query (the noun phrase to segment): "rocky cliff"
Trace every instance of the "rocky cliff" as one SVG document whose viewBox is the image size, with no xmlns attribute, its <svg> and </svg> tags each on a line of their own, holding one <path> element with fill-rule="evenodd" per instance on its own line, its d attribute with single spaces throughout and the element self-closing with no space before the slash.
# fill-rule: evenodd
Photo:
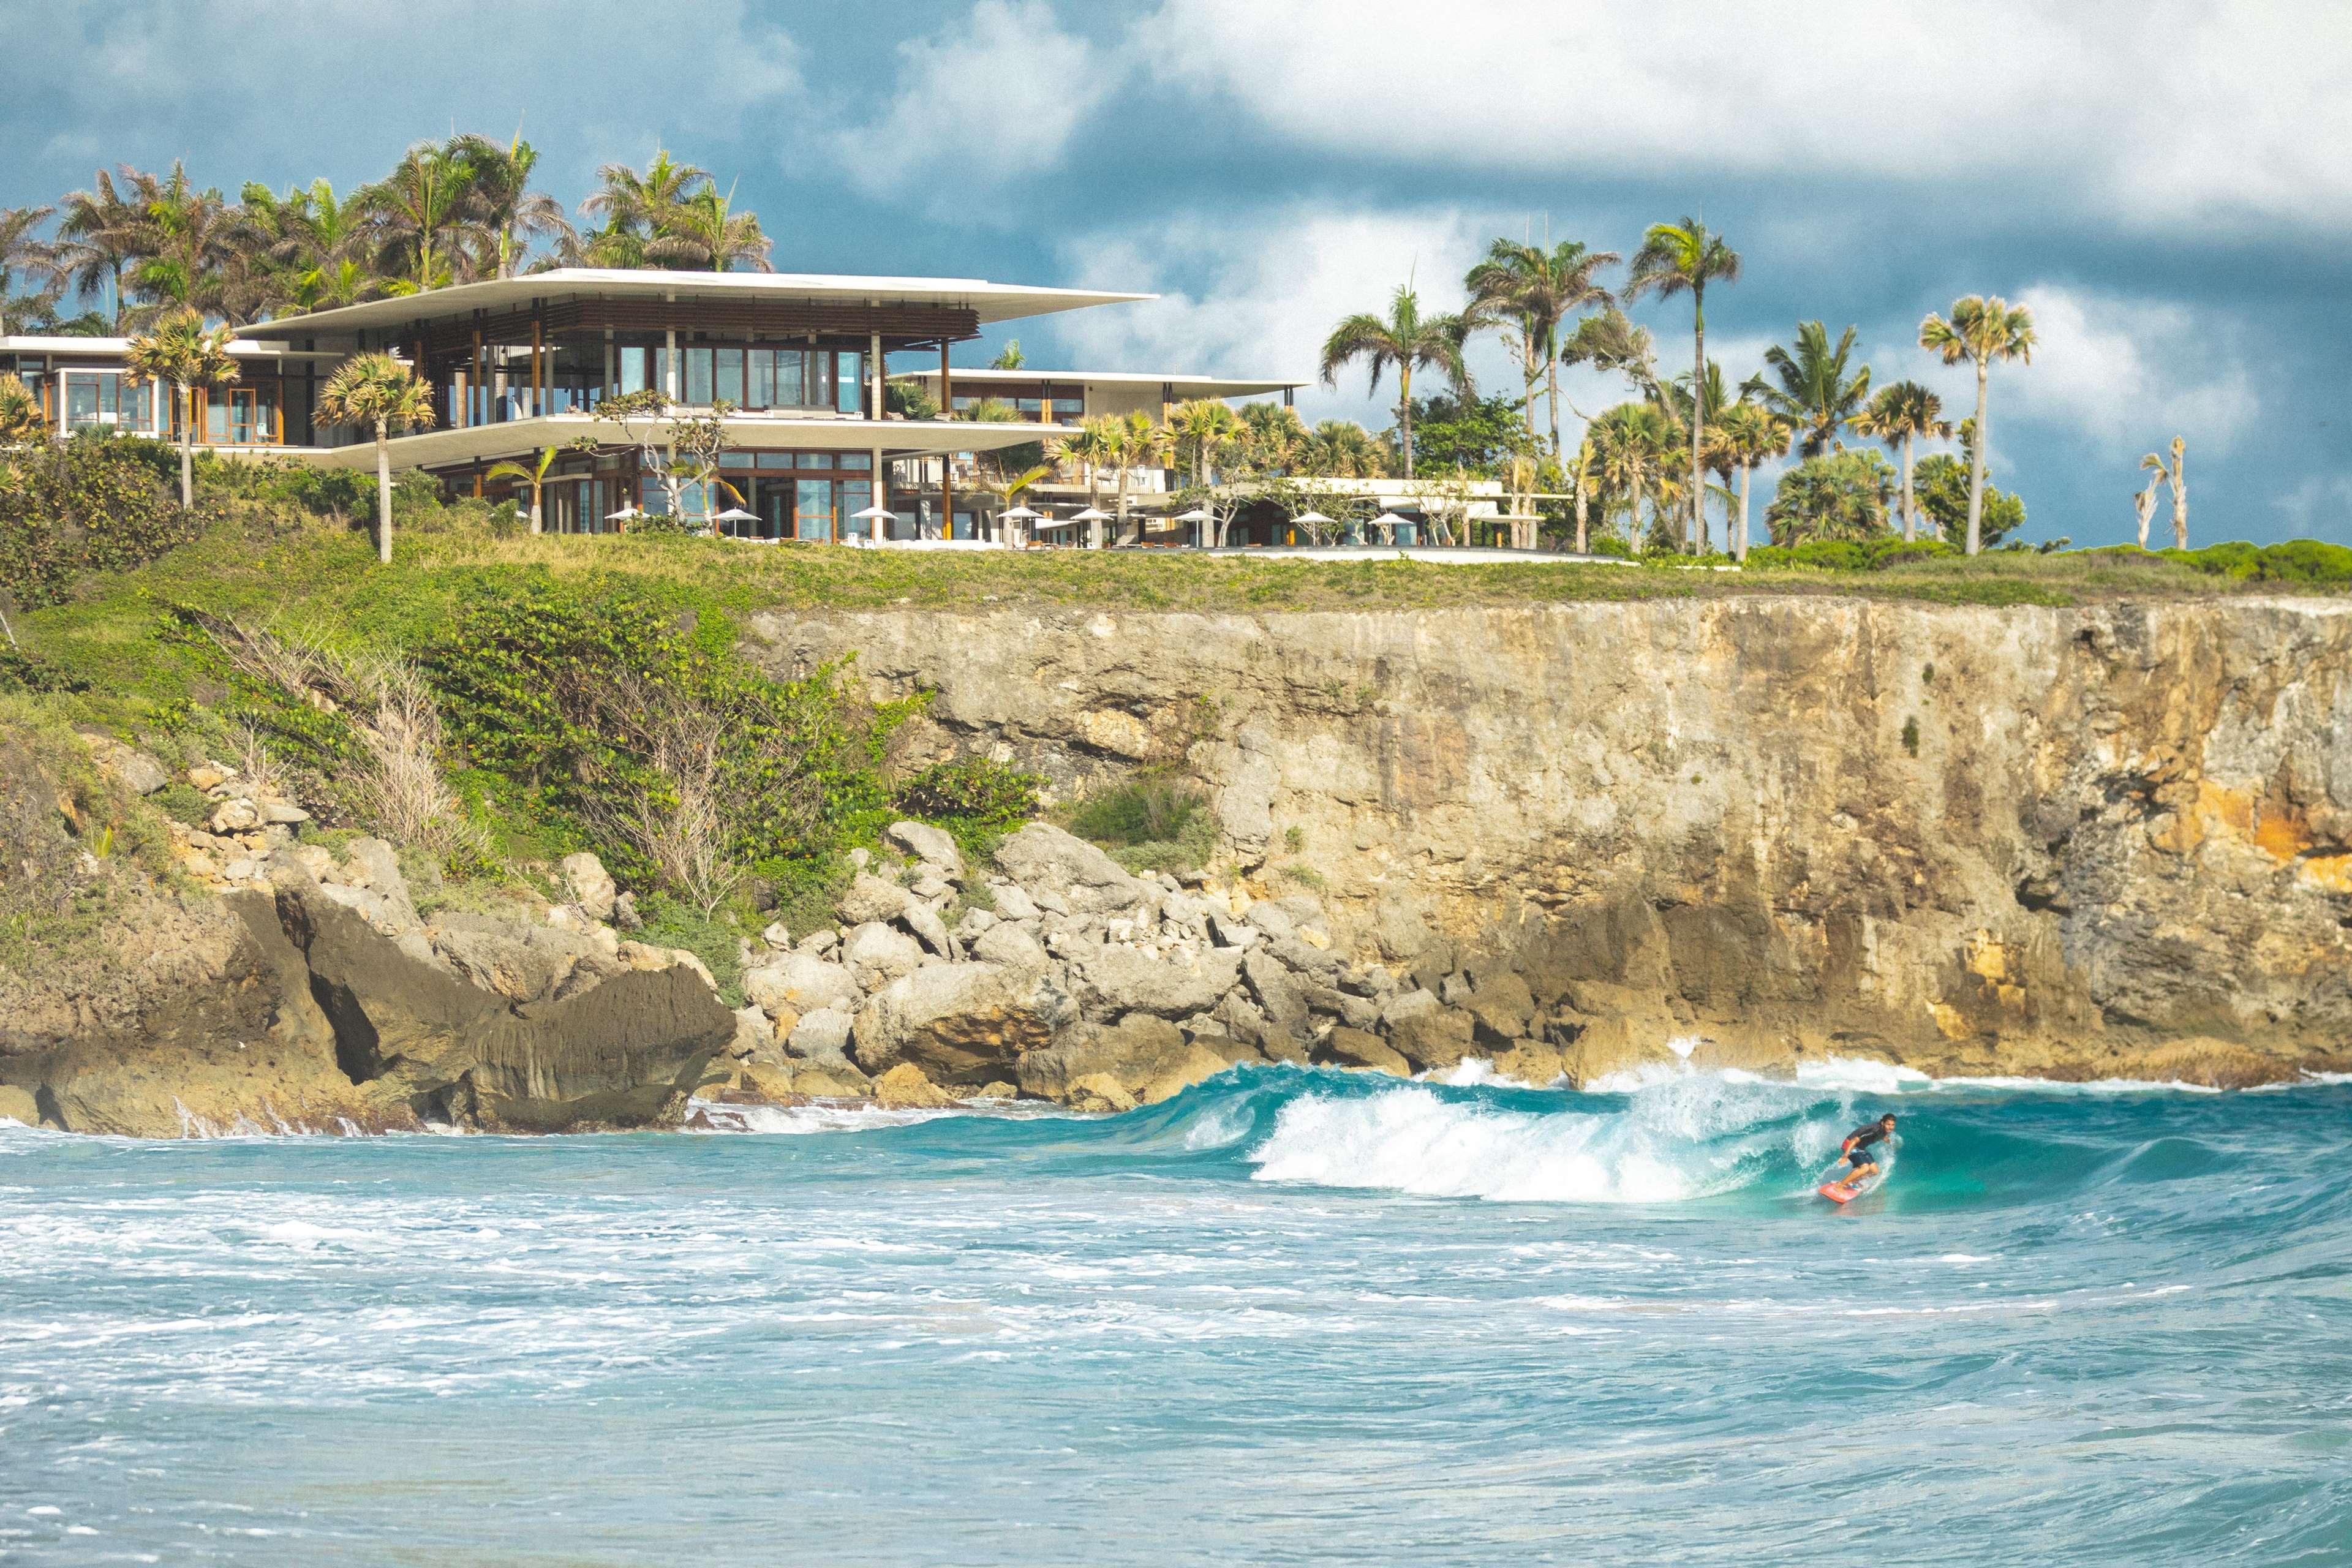
<svg viewBox="0 0 2352 1568">
<path fill-rule="evenodd" d="M 1208 786 L 1244 897 L 1314 886 L 1339 937 L 1440 984 L 1498 964 L 1521 976 L 1574 1068 L 1598 1070 L 1662 1053 L 1668 1037 L 1701 1038 L 1701 1058 L 1780 1064 L 1801 1053 L 1877 1055 L 1941 1071 L 2162 1075 L 2240 1083 L 2344 1061 L 2352 1035 L 2352 605 L 2287 599 L 1996 610 L 1793 596 L 1360 614 L 764 614 L 751 622 L 750 654 L 782 674 L 845 653 L 880 687 L 935 692 L 918 750 L 1017 758 L 1075 793 L 1151 766 L 1186 769 Z"/>
</svg>

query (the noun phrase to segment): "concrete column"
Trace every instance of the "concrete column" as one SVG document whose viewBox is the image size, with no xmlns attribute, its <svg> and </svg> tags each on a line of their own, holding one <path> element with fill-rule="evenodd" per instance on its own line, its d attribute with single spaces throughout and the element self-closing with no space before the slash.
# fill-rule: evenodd
<svg viewBox="0 0 2352 1568">
<path fill-rule="evenodd" d="M 877 331 L 871 334 L 869 362 L 871 418 L 878 422 L 884 418 L 886 406 L 885 393 L 886 385 L 881 333 Z"/>
<path fill-rule="evenodd" d="M 941 499 L 940 538 L 951 538 L 954 522 L 952 500 L 951 452 L 942 451 L 940 455 L 941 471 L 940 495 Z M 950 416 L 952 406 L 952 398 L 948 342 L 943 338 L 940 344 L 940 407 L 942 419 Z"/>
<path fill-rule="evenodd" d="M 681 397 L 681 381 L 677 350 L 677 339 L 675 328 L 666 331 L 666 345 L 663 390 L 667 397 L 675 403 Z"/>
</svg>

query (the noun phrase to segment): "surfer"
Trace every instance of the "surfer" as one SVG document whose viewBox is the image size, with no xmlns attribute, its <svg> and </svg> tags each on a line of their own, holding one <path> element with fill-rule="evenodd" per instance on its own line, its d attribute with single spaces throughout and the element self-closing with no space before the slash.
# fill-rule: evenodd
<svg viewBox="0 0 2352 1568">
<path fill-rule="evenodd" d="M 1880 1169 L 1869 1152 L 1871 1146 L 1891 1137 L 1896 1123 L 1895 1114 L 1890 1112 L 1883 1115 L 1877 1121 L 1864 1125 L 1846 1136 L 1841 1146 L 1841 1154 L 1853 1169 L 1843 1180 L 1847 1184 L 1858 1183 L 1875 1173 Z"/>
</svg>

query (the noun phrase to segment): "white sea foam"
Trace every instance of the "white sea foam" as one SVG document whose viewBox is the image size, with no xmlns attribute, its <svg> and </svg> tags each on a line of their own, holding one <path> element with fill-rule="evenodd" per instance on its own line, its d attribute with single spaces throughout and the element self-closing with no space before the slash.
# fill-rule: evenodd
<svg viewBox="0 0 2352 1568">
<path fill-rule="evenodd" d="M 1305 1096 L 1284 1106 L 1265 1142 L 1247 1154 L 1260 1180 L 1517 1202 L 1663 1203 L 1731 1190 L 1773 1159 L 1801 1158 L 1828 1133 L 1787 1121 L 1793 1108 L 1783 1098 L 1726 1083 L 1711 1075 L 1691 1074 L 1640 1093 L 1629 1110 L 1600 1114 L 1516 1111 L 1444 1097 L 1424 1087 L 1402 1084 L 1365 1096 Z"/>
</svg>

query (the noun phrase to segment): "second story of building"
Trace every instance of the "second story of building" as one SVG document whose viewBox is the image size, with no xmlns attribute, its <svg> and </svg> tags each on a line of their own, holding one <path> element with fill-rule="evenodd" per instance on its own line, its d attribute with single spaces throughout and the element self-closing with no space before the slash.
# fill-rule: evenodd
<svg viewBox="0 0 2352 1568">
<path fill-rule="evenodd" d="M 1201 399 L 1225 401 L 1277 395 L 1286 406 L 1304 382 L 1129 372 L 1023 368 L 954 368 L 948 373 L 947 407 L 964 414 L 984 399 L 1000 403 L 1022 417 L 1050 423 L 1074 423 L 1080 418 L 1142 412 L 1158 420 L 1179 403 Z M 937 366 L 925 366 L 894 373 L 891 379 L 920 385 L 935 402 L 940 401 L 941 372 Z"/>
<path fill-rule="evenodd" d="M 289 350 L 277 343 L 241 342 L 231 345 L 238 376 L 224 386 L 194 389 L 184 401 L 172 388 L 136 380 L 126 368 L 131 339 L 108 336 L 0 336 L 0 374 L 16 374 L 31 393 L 49 426 L 61 437 L 91 428 L 176 440 L 184 420 L 193 419 L 195 442 L 213 447 L 266 449 L 311 447 L 320 439 L 312 419 L 317 388 L 342 354 Z"/>
</svg>

